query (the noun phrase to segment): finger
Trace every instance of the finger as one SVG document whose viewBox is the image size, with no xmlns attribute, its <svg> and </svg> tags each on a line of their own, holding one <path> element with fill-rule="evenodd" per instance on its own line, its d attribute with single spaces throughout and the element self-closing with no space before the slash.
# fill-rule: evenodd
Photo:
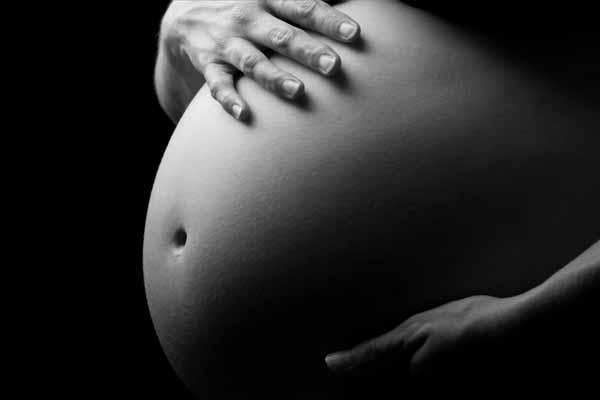
<svg viewBox="0 0 600 400">
<path fill-rule="evenodd" d="M 431 346 L 428 338 L 424 336 L 421 336 L 415 340 L 413 345 L 414 351 L 409 364 L 409 372 L 412 377 L 421 377 L 425 375 L 430 369 L 429 365 L 431 357 Z"/>
<path fill-rule="evenodd" d="M 255 80 L 262 86 L 271 91 L 289 99 L 297 99 L 304 91 L 304 86 L 302 82 L 294 76 L 284 71 L 276 66 L 260 51 L 251 43 L 244 39 L 236 38 L 228 41 L 224 54 L 226 61 L 233 65 L 245 74 Z"/>
<path fill-rule="evenodd" d="M 300 29 L 294 27 L 268 13 L 263 13 L 252 26 L 249 27 L 246 33 L 247 37 L 250 41 L 271 49 L 279 53 L 295 60 L 326 75 L 330 75 L 336 72 L 339 68 L 341 64 L 341 60 L 338 54 L 328 46 L 314 39 L 308 34 Z"/>
<path fill-rule="evenodd" d="M 233 75 L 231 70 L 226 65 L 215 63 L 210 63 L 203 68 L 203 74 L 207 84 L 214 99 L 217 100 L 226 111 L 238 120 L 244 120 L 249 115 L 249 109 L 246 103 L 237 92 L 234 86 Z"/>
<path fill-rule="evenodd" d="M 356 40 L 360 34 L 360 27 L 358 23 L 348 16 L 340 11 L 320 0 L 266 0 L 267 6 L 277 15 L 297 25 L 323 34 L 331 38 L 346 42 L 350 42 Z"/>
<path fill-rule="evenodd" d="M 401 352 L 403 347 L 403 337 L 393 330 L 374 339 L 365 342 L 349 350 L 333 353 L 326 356 L 325 361 L 329 369 L 336 373 L 341 373 L 356 372 L 366 365 L 371 365 L 383 356 L 389 356 L 393 353 Z"/>
</svg>

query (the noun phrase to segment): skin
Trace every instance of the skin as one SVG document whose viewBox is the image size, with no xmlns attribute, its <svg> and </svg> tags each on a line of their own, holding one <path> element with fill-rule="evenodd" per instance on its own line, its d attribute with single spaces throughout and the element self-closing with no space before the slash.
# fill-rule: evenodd
<svg viewBox="0 0 600 400">
<path fill-rule="evenodd" d="M 341 68 L 341 59 L 331 48 L 310 37 L 302 28 L 318 31 L 333 39 L 348 42 L 356 40 L 360 34 L 360 27 L 350 18 L 321 1 L 292 2 L 288 1 L 221 1 L 173 1 L 163 20 L 159 54 L 156 70 L 157 92 L 164 109 L 174 121 L 178 120 L 199 88 L 206 82 L 213 96 L 234 118 L 242 120 L 250 114 L 249 106 L 234 88 L 234 74 L 241 72 L 268 90 L 288 99 L 295 100 L 302 96 L 304 85 L 299 79 L 272 64 L 261 50 L 267 48 L 289 57 L 330 77 Z M 558 309 L 573 308 L 600 286 L 600 241 L 596 243 L 541 284 L 519 295 L 506 298 L 475 296 L 454 301 L 415 315 L 383 335 L 367 340 L 353 348 L 330 354 L 324 360 L 333 372 L 342 375 L 361 375 L 393 360 L 399 370 L 400 362 L 408 364 L 410 374 L 416 377 L 446 373 L 457 354 L 493 346 L 520 331 L 533 322 L 555 316 Z M 340 37 L 336 29 L 344 21 L 356 24 L 353 34 L 346 38 Z M 335 61 L 330 69 L 321 69 L 317 57 L 328 53 Z M 283 83 L 288 79 L 297 82 L 296 90 L 288 94 Z M 283 46 L 272 39 L 294 37 Z M 302 3 L 304 12 L 299 12 L 298 5 Z"/>
</svg>

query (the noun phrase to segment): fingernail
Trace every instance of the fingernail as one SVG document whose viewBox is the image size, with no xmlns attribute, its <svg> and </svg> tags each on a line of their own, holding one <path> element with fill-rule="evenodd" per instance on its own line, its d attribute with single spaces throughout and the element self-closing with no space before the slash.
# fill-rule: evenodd
<svg viewBox="0 0 600 400">
<path fill-rule="evenodd" d="M 238 120 L 240 119 L 242 112 L 242 108 L 240 105 L 236 104 L 235 103 L 232 107 L 232 112 L 234 117 Z"/>
<path fill-rule="evenodd" d="M 326 54 L 319 56 L 319 66 L 322 72 L 326 74 L 330 73 L 333 69 L 335 67 L 336 59 L 330 55 Z"/>
<path fill-rule="evenodd" d="M 339 28 L 339 32 L 342 37 L 342 38 L 347 40 L 352 38 L 356 33 L 358 29 L 358 28 L 355 24 L 348 22 L 344 22 L 340 24 Z"/>
<path fill-rule="evenodd" d="M 285 80 L 282 84 L 282 88 L 285 93 L 289 98 L 293 98 L 297 93 L 301 86 L 299 82 L 292 80 L 287 79 L 289 80 Z"/>
<path fill-rule="evenodd" d="M 333 370 L 334 372 L 338 372 L 347 368 L 348 367 L 348 363 L 342 352 L 341 354 L 340 352 L 334 353 L 330 354 L 325 357 L 325 361 L 329 369 Z"/>
</svg>

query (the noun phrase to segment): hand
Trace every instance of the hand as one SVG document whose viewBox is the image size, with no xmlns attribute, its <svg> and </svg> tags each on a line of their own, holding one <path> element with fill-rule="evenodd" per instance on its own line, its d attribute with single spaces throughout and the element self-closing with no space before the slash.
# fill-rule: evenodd
<svg viewBox="0 0 600 400">
<path fill-rule="evenodd" d="M 471 352 L 477 347 L 492 345 L 492 341 L 502 337 L 514 320 L 515 312 L 518 297 L 508 298 L 499 298 L 487 296 L 476 296 L 448 303 L 442 306 L 413 316 L 391 331 L 374 339 L 365 342 L 352 349 L 328 355 L 325 360 L 328 366 L 333 372 L 341 374 L 359 374 L 391 359 L 395 362 L 407 361 L 410 375 L 417 377 L 437 372 L 449 361 L 454 364 L 456 360 L 451 356 Z"/>
<path fill-rule="evenodd" d="M 298 61 L 328 76 L 336 72 L 341 64 L 340 57 L 328 46 L 314 39 L 305 31 L 290 24 L 313 30 L 343 42 L 351 42 L 359 36 L 360 28 L 357 23 L 321 0 L 198 0 L 194 1 L 173 1 L 163 20 L 161 39 L 178 74 L 184 81 L 197 82 L 197 74 L 201 72 L 213 96 L 235 119 L 244 119 L 249 111 L 248 105 L 235 90 L 233 77 L 237 69 L 267 89 L 289 99 L 296 99 L 304 92 L 304 85 L 298 78 L 274 65 L 260 49 L 267 48 Z"/>
</svg>

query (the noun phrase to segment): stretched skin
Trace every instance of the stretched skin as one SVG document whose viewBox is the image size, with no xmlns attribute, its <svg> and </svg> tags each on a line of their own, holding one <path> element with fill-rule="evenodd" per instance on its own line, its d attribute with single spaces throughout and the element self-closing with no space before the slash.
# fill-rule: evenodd
<svg viewBox="0 0 600 400">
<path fill-rule="evenodd" d="M 275 63 L 304 80 L 309 97 L 300 104 L 284 102 L 245 77 L 238 82 L 239 93 L 250 102 L 254 117 L 249 125 L 240 124 L 224 112 L 203 87 L 185 113 L 173 135 L 158 171 L 148 211 L 144 248 L 144 271 L 148 302 L 158 337 L 175 371 L 199 398 L 245 398 L 327 396 L 331 383 L 322 359 L 325 354 L 384 332 L 412 314 L 451 300 L 477 294 L 506 296 L 519 293 L 538 284 L 596 240 L 600 232 L 600 188 L 598 184 L 600 137 L 598 82 L 584 79 L 599 65 L 587 52 L 586 43 L 565 40 L 559 48 L 545 39 L 526 38 L 515 42 L 487 39 L 395 1 L 354 0 L 337 6 L 361 24 L 364 41 L 353 47 L 321 38 L 342 56 L 344 73 L 333 81 L 279 56 L 272 57 Z M 548 68 L 547 59 L 569 68 Z"/>
</svg>

